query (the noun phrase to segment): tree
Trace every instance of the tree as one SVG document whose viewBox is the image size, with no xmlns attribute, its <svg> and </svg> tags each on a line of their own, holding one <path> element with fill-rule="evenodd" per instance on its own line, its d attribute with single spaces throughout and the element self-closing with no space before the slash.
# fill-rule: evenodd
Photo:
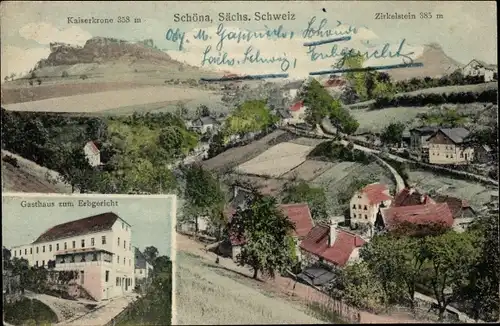
<svg viewBox="0 0 500 326">
<path fill-rule="evenodd" d="M 179 127 L 174 125 L 170 125 L 163 128 L 160 132 L 158 138 L 158 143 L 162 149 L 163 149 L 170 155 L 175 158 L 177 158 L 181 156 L 183 152 L 184 139 L 182 131 Z"/>
<path fill-rule="evenodd" d="M 395 301 L 399 301 L 401 294 L 405 293 L 405 298 L 410 304 L 413 309 L 414 305 L 414 297 L 416 288 L 423 265 L 426 259 L 422 250 L 422 240 L 408 237 L 395 237 L 389 234 L 380 235 L 374 236 L 370 242 L 360 250 L 360 256 L 366 263 L 372 272 L 380 281 L 386 298 Z"/>
<path fill-rule="evenodd" d="M 328 218 L 328 215 L 326 207 L 326 196 L 325 192 L 323 188 L 318 188 L 309 186 L 309 184 L 304 181 L 299 181 L 298 183 L 294 183 L 286 184 L 284 190 L 284 194 L 283 203 L 300 203 L 307 202 L 311 210 L 311 214 L 314 220 L 323 220 Z"/>
<path fill-rule="evenodd" d="M 276 270 L 282 271 L 293 264 L 293 255 L 290 251 L 289 238 L 295 226 L 280 210 L 274 197 L 265 196 L 255 193 L 253 200 L 247 209 L 243 210 L 237 210 L 230 223 L 229 228 L 229 232 L 239 239 L 244 240 L 244 244 L 241 247 L 241 252 L 237 258 L 238 264 L 242 266 L 249 265 L 253 270 L 253 278 L 256 279 L 259 271 L 263 274 L 274 278 Z"/>
<path fill-rule="evenodd" d="M 158 249 L 156 247 L 152 246 L 149 246 L 144 249 L 143 254 L 148 262 L 152 264 L 154 263 L 159 253 Z"/>
<path fill-rule="evenodd" d="M 405 127 L 404 123 L 398 122 L 393 122 L 386 126 L 382 132 L 381 137 L 381 141 L 385 144 L 392 145 L 401 143 L 403 138 L 403 134 Z"/>
<path fill-rule="evenodd" d="M 333 98 L 323 86 L 316 80 L 312 79 L 310 82 L 305 85 L 299 94 L 299 98 L 303 101 L 303 105 L 307 107 L 305 114 L 305 121 L 309 124 L 313 126 L 320 123 L 324 119 L 322 118 L 328 117 L 332 109 L 332 105 L 340 105 L 340 103 L 332 104 L 335 100 Z"/>
<path fill-rule="evenodd" d="M 195 223 L 195 233 L 198 233 L 198 219 L 206 216 L 217 231 L 217 236 L 219 236 L 227 221 L 223 218 L 225 199 L 219 179 L 207 170 L 203 169 L 202 165 L 194 164 L 186 167 L 182 167 L 181 170 L 185 181 L 184 194 L 185 201 L 183 214 L 186 219 Z"/>
<path fill-rule="evenodd" d="M 384 301 L 384 293 L 377 277 L 373 275 L 366 263 L 361 261 L 346 265 L 341 273 L 343 292 L 343 300 L 349 304 L 362 309 L 377 310 L 381 308 Z"/>
<path fill-rule="evenodd" d="M 37 81 L 38 85 L 41 85 L 42 81 L 40 78 L 37 78 Z"/>
<path fill-rule="evenodd" d="M 171 271 L 172 266 L 172 262 L 168 256 L 159 256 L 154 259 L 153 264 L 153 271 L 156 273 L 168 272 Z"/>
<path fill-rule="evenodd" d="M 69 77 L 69 73 L 67 71 L 63 71 L 61 77 L 64 78 Z"/>
<path fill-rule="evenodd" d="M 31 71 L 30 79 L 34 79 L 37 78 L 37 75 L 35 71 Z"/>
<path fill-rule="evenodd" d="M 179 103 L 176 108 L 175 113 L 175 115 L 183 119 L 187 117 L 188 113 L 189 113 L 187 108 L 185 104 L 183 103 Z"/>
<path fill-rule="evenodd" d="M 222 152 L 223 152 L 224 148 L 224 138 L 223 134 L 220 132 L 213 135 L 212 140 L 210 143 L 208 151 L 208 158 L 211 158 L 216 156 Z"/>
<path fill-rule="evenodd" d="M 362 100 L 368 100 L 368 95 L 366 85 L 366 72 L 363 71 L 359 72 L 348 72 L 345 74 L 346 78 L 349 82 L 354 88 L 361 101 Z M 349 53 L 344 56 L 337 63 L 337 67 L 340 68 L 355 69 L 362 68 L 365 60 L 363 56 L 360 54 Z"/>
<path fill-rule="evenodd" d="M 468 284 L 462 288 L 461 295 L 461 299 L 467 303 L 467 309 L 472 317 L 476 320 L 481 319 L 488 322 L 494 322 L 498 320 L 499 316 L 499 277 L 500 271 L 498 266 L 500 266 L 499 239 L 499 226 L 498 215 L 494 214 L 487 214 L 486 216 L 477 218 L 476 222 L 468 229 L 477 229 L 481 240 L 479 259 L 472 265 L 467 277 Z"/>
<path fill-rule="evenodd" d="M 198 109 L 198 115 L 201 117 L 206 117 L 210 116 L 210 109 L 205 105 L 201 105 Z"/>
<path fill-rule="evenodd" d="M 93 183 L 96 179 L 94 178 L 95 172 L 90 165 L 82 148 L 75 146 L 75 147 L 68 149 L 64 147 L 60 148 L 58 152 L 61 164 L 59 171 L 64 181 L 68 183 L 72 186 L 72 193 L 77 188 L 83 193 L 88 190 L 93 190 Z"/>
<path fill-rule="evenodd" d="M 6 81 L 10 80 L 9 79 L 9 76 L 5 76 L 4 79 Z"/>
<path fill-rule="evenodd" d="M 470 267 L 477 259 L 479 255 L 479 246 L 477 234 L 470 232 L 458 233 L 454 231 L 449 231 L 442 235 L 433 237 L 427 237 L 424 242 L 424 256 L 430 261 L 431 265 L 429 272 L 429 279 L 427 280 L 430 284 L 439 309 L 439 317 L 441 321 L 448 305 L 459 297 L 460 291 L 467 283 L 467 278 Z"/>
</svg>

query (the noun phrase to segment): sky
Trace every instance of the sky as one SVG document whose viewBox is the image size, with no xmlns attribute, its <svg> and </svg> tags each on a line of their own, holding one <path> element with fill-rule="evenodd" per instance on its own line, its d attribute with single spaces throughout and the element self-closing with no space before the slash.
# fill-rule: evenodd
<svg viewBox="0 0 500 326">
<path fill-rule="evenodd" d="M 322 19 L 327 19 L 324 29 L 346 32 L 350 26 L 357 29 L 357 33 L 350 33 L 351 40 L 337 43 L 339 47 L 351 47 L 361 51 L 380 49 L 387 43 L 394 54 L 404 39 L 404 53 L 411 53 L 414 59 L 422 52 L 424 44 L 438 43 L 449 56 L 464 64 L 474 58 L 496 64 L 497 56 L 496 2 L 492 1 L 330 1 L 305 1 L 231 2 L 194 1 L 178 3 L 174 1 L 164 2 L 77 2 L 10 2 L 2 2 L 0 9 L 2 17 L 1 26 L 2 81 L 7 74 L 27 72 L 39 59 L 49 56 L 49 42 L 61 42 L 82 45 L 92 37 L 112 37 L 129 41 L 152 39 L 159 48 L 167 51 L 174 59 L 201 67 L 206 47 L 213 46 L 208 55 L 219 56 L 215 47 L 221 37 L 216 35 L 219 13 L 248 14 L 253 20 L 245 22 L 222 22 L 226 35 L 231 31 L 248 31 L 257 32 L 280 27 L 287 32 L 294 32 L 294 38 L 283 40 L 261 39 L 238 43 L 234 40 L 225 40 L 221 53 L 235 59 L 234 66 L 211 64 L 205 59 L 205 68 L 247 73 L 288 73 L 292 76 L 302 77 L 311 71 L 330 69 L 333 59 L 311 61 L 307 53 L 308 47 L 303 46 L 303 42 L 326 39 L 319 36 L 306 39 L 302 35 L 312 17 L 317 17 L 313 27 L 317 27 Z M 292 62 L 297 60 L 293 68 L 283 71 L 280 61 L 266 64 L 244 61 L 244 54 L 250 45 L 255 53 L 259 49 L 262 58 L 285 57 Z M 212 22 L 183 23 L 175 21 L 175 14 L 196 14 L 202 15 L 209 14 Z M 97 18 L 114 18 L 113 24 L 80 24 L 68 23 L 68 17 Z M 285 13 L 295 20 L 261 21 L 255 20 L 255 12 Z M 376 13 L 387 13 L 414 13 L 418 18 L 413 20 L 376 20 Z M 168 41 L 165 36 L 169 29 L 185 33 L 183 50 L 179 51 L 179 42 Z M 401 56 L 390 59 L 369 60 L 365 65 L 394 64 L 401 63 Z M 205 29 L 212 38 L 205 41 L 195 40 L 193 36 L 200 29 Z M 117 23 L 118 17 L 140 18 L 141 23 Z M 318 51 L 329 53 L 333 44 L 317 46 Z M 431 13 L 433 19 L 419 19 L 420 13 Z"/>
<path fill-rule="evenodd" d="M 40 235 L 51 227 L 63 223 L 111 211 L 131 225 L 132 229 L 132 245 L 142 250 L 148 246 L 154 246 L 159 250 L 159 254 L 172 257 L 172 245 L 175 223 L 175 196 L 155 196 L 105 195 L 51 195 L 29 194 L 24 193 L 12 196 L 2 195 L 2 245 L 8 248 L 13 246 L 29 244 L 35 240 Z M 93 208 L 87 207 L 77 207 L 80 199 L 98 201 L 105 199 L 118 201 L 118 206 Z M 22 207 L 22 201 L 31 202 L 54 202 L 56 207 Z M 75 207 L 58 207 L 59 203 L 68 201 L 75 203 Z"/>
</svg>

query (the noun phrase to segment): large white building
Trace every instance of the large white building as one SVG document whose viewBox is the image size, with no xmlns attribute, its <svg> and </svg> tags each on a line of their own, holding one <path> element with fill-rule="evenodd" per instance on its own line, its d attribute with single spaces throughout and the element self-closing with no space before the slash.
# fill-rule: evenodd
<svg viewBox="0 0 500 326">
<path fill-rule="evenodd" d="M 135 256 L 131 241 L 132 237 L 131 225 L 114 213 L 108 212 L 53 226 L 39 236 L 33 243 L 12 248 L 12 257 L 22 258 L 28 260 L 30 266 L 49 267 L 49 260 L 54 271 L 75 271 L 79 274 L 76 282 L 91 295 L 94 299 L 98 301 L 120 296 L 132 291 L 135 285 L 134 273 L 135 265 Z"/>
</svg>

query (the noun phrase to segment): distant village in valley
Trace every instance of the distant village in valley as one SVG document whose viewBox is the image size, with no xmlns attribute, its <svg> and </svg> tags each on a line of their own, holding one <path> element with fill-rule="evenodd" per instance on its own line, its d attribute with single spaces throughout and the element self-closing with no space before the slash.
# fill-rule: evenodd
<svg viewBox="0 0 500 326">
<path fill-rule="evenodd" d="M 499 320 L 498 293 L 498 220 L 498 66 L 474 59 L 463 65 L 450 58 L 438 44 L 428 45 L 415 62 L 435 61 L 434 71 L 404 68 L 391 71 L 361 71 L 300 80 L 236 80 L 201 82 L 199 69 L 173 60 L 148 41 L 111 47 L 121 40 L 94 38 L 78 48 L 60 44 L 26 76 L 10 76 L 2 87 L 2 187 L 9 192 L 116 194 L 177 194 L 177 261 L 176 288 L 177 316 L 179 324 L 214 323 L 320 323 L 493 322 Z M 3 249 L 4 297 L 14 298 L 4 310 L 4 320 L 17 326 L 25 323 L 16 302 L 36 298 L 74 300 L 74 305 L 98 318 L 101 302 L 117 306 L 118 299 L 137 294 L 137 303 L 115 307 L 120 313 L 101 325 L 128 325 L 132 322 L 164 320 L 160 312 L 167 291 L 152 248 L 133 248 L 134 238 L 127 231 L 126 217 L 108 214 L 102 217 L 92 216 L 52 227 L 31 244 Z M 73 266 L 93 266 L 74 275 L 60 274 L 53 283 L 53 271 L 73 270 Z M 345 59 L 345 68 L 364 67 L 361 55 Z M 235 72 L 209 72 L 215 77 L 239 77 Z M 69 319 L 49 312 L 50 324 Z M 112 68 L 128 82 L 120 82 L 108 73 Z M 34 276 L 26 285 L 21 270 Z M 114 92 L 114 96 L 102 99 L 102 92 Z M 152 94 L 171 93 L 161 100 Z M 49 100 L 66 95 L 63 103 Z M 89 52 L 98 56 L 89 61 Z"/>
</svg>

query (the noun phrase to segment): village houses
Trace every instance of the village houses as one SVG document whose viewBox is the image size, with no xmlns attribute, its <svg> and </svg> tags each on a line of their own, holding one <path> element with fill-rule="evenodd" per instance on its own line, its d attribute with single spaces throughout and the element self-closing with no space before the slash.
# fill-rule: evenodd
<svg viewBox="0 0 500 326">
<path fill-rule="evenodd" d="M 470 133 L 466 128 L 440 128 L 427 139 L 429 146 L 429 163 L 434 164 L 453 165 L 468 164 L 474 160 L 474 148 L 465 140 Z"/>
<path fill-rule="evenodd" d="M 136 247 L 134 247 L 135 261 L 135 268 L 134 275 L 135 273 L 136 284 L 141 282 L 146 279 L 150 278 L 152 276 L 151 274 L 153 270 L 153 266 L 149 263 L 143 253 Z"/>
<path fill-rule="evenodd" d="M 435 133 L 438 128 L 436 127 L 425 126 L 418 128 L 414 128 L 410 130 L 410 150 L 415 154 L 416 154 L 419 159 L 425 162 L 429 162 L 429 149 L 428 138 Z"/>
<path fill-rule="evenodd" d="M 12 248 L 12 257 L 26 259 L 30 266 L 50 268 L 56 272 L 61 271 L 76 271 L 79 277 L 70 284 L 70 291 L 77 295 L 81 287 L 93 298 L 98 301 L 120 296 L 130 292 L 134 289 L 135 279 L 134 275 L 135 257 L 132 247 L 132 233 L 131 226 L 123 219 L 112 212 L 108 212 L 53 226 L 43 233 L 32 243 L 25 245 L 17 246 Z"/>
<path fill-rule="evenodd" d="M 86 158 L 89 163 L 91 167 L 96 167 L 101 165 L 101 158 L 100 151 L 95 142 L 91 141 L 90 141 L 85 144 L 83 150 Z"/>
<path fill-rule="evenodd" d="M 497 80 L 497 73 L 498 69 L 497 65 L 489 64 L 479 60 L 473 59 L 466 65 L 462 69 L 462 74 L 465 76 L 474 76 L 472 77 L 480 76 L 484 77 L 484 82 L 489 82 Z"/>
<path fill-rule="evenodd" d="M 215 118 L 208 116 L 204 116 L 206 117 L 200 117 L 190 122 L 190 128 L 195 131 L 201 134 L 204 134 L 208 132 L 213 132 L 218 131 L 220 124 Z"/>
</svg>

